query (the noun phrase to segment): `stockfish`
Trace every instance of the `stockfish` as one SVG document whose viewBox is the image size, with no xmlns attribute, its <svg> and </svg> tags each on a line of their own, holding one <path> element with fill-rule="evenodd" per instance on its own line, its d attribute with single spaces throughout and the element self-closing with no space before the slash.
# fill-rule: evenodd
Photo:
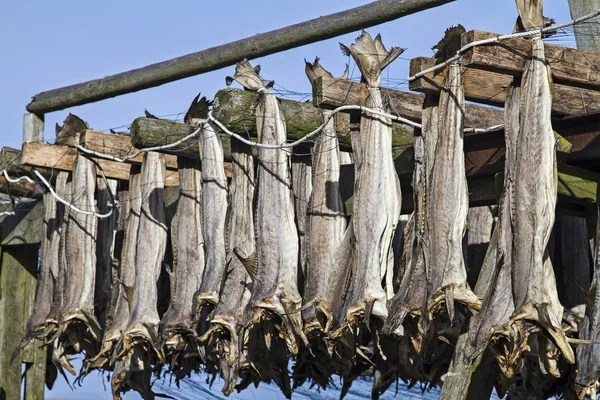
<svg viewBox="0 0 600 400">
<path fill-rule="evenodd" d="M 165 170 L 164 156 L 154 152 L 147 152 L 144 156 L 142 167 L 141 190 L 141 208 L 135 256 L 135 287 L 129 320 L 118 345 L 116 360 L 122 362 L 127 366 L 135 365 L 135 370 L 147 375 L 147 370 L 152 370 L 162 364 L 164 358 L 158 342 L 158 325 L 160 320 L 157 308 L 157 302 L 158 294 L 157 285 L 166 248 L 167 238 L 167 232 L 163 194 Z M 113 394 L 120 390 L 116 385 L 117 373 L 113 377 Z M 120 385 L 123 389 L 128 385 L 127 381 L 121 381 Z M 149 385 L 150 381 L 145 381 L 144 385 Z"/>
<path fill-rule="evenodd" d="M 309 197 L 312 190 L 312 169 L 310 151 L 309 147 L 299 146 L 293 149 L 296 154 L 292 154 L 291 161 L 292 190 L 294 197 L 296 224 L 298 232 L 299 244 L 299 261 L 298 282 L 298 290 L 302 295 L 304 292 L 304 287 L 306 279 L 306 273 L 308 258 L 307 225 L 307 212 Z"/>
<path fill-rule="evenodd" d="M 240 374 L 244 375 L 244 370 L 250 368 L 245 359 L 245 355 L 240 346 L 240 340 L 238 333 L 242 325 L 242 312 L 250 298 L 249 283 L 249 276 L 245 268 L 254 269 L 256 261 L 256 250 L 253 207 L 255 196 L 254 162 L 250 146 L 233 139 L 231 143 L 232 171 L 232 176 L 229 188 L 231 211 L 229 218 L 228 236 L 227 267 L 222 291 L 211 321 L 211 327 L 201 340 L 206 343 L 206 363 L 209 370 L 213 365 L 221 376 L 225 383 L 222 390 L 225 395 L 232 394 Z"/>
<path fill-rule="evenodd" d="M 142 202 L 141 181 L 141 175 L 139 166 L 133 166 L 130 172 L 128 190 L 119 192 L 119 197 L 121 206 L 118 225 L 123 237 L 115 251 L 119 256 L 118 264 L 113 272 L 113 276 L 109 304 L 107 309 L 106 326 L 103 337 L 101 349 L 97 356 L 90 360 L 86 367 L 88 371 L 92 369 L 108 367 L 113 357 L 116 348 L 128 323 L 135 289 L 135 262 L 137 239 Z"/>
<path fill-rule="evenodd" d="M 202 195 L 201 188 L 202 176 L 200 169 L 199 161 L 178 157 L 178 163 L 180 187 L 176 213 L 172 220 L 171 231 L 171 237 L 173 256 L 173 267 L 169 274 L 171 283 L 171 300 L 168 309 L 161 320 L 160 327 L 161 340 L 169 362 L 171 370 L 175 372 L 178 379 L 183 378 L 193 366 L 187 365 L 192 361 L 189 355 L 189 347 L 195 348 L 195 323 L 194 296 L 199 289 L 204 270 L 205 262 L 204 242 L 202 230 Z"/>
<path fill-rule="evenodd" d="M 296 312 L 302 301 L 297 287 L 299 246 L 297 228 L 295 222 L 293 196 L 291 188 L 290 157 L 288 150 L 259 148 L 257 178 L 256 223 L 256 265 L 248 264 L 248 271 L 252 281 L 252 294 L 244 313 L 244 335 L 243 346 L 247 350 L 248 360 L 256 371 L 258 379 L 267 382 L 273 379 L 287 396 L 291 396 L 290 380 L 287 373 L 288 353 L 296 354 L 298 350 L 297 338 L 305 339 L 302 329 L 300 312 Z M 274 83 L 261 80 L 259 76 L 260 67 L 254 68 L 245 60 L 237 64 L 235 76 L 227 78 L 228 84 L 235 80 L 248 90 L 259 92 L 255 112 L 259 143 L 275 145 L 284 143 L 287 135 L 284 118 L 277 99 L 268 89 Z"/>
<path fill-rule="evenodd" d="M 302 313 L 304 327 L 309 343 L 308 347 L 301 352 L 294 367 L 294 386 L 300 386 L 307 378 L 325 389 L 334 370 L 326 339 L 333 322 L 331 307 L 333 297 L 339 295 L 331 287 L 331 282 L 344 281 L 345 276 L 334 276 L 334 256 L 342 240 L 346 226 L 344 207 L 340 192 L 340 157 L 339 144 L 334 120 L 330 111 L 324 111 L 324 118 L 328 121 L 316 141 L 313 151 L 312 189 L 307 206 L 307 261 L 303 301 L 305 309 Z M 333 77 L 320 64 L 317 57 L 313 64 L 306 62 L 306 73 L 312 85 L 317 78 L 324 76 Z M 346 79 L 347 71 L 341 79 Z M 336 271 L 343 274 L 342 270 Z"/>
</svg>

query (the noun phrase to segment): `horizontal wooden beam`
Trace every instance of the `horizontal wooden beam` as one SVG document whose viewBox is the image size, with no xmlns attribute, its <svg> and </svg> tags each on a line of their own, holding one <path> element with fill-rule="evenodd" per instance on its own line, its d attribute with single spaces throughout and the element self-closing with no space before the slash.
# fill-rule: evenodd
<svg viewBox="0 0 600 400">
<path fill-rule="evenodd" d="M 466 100 L 472 101 L 489 105 L 503 107 L 506 99 L 506 90 L 512 81 L 513 76 L 469 67 L 462 67 L 462 74 Z M 583 114 L 591 110 L 597 110 L 600 103 L 600 92 L 591 90 L 585 90 L 555 83 L 554 88 L 552 109 L 554 114 L 561 115 Z M 409 83 L 409 88 L 414 91 L 434 94 L 440 92 L 447 73 L 448 67 L 428 74 Z M 436 63 L 436 59 L 425 57 L 419 57 L 410 60 L 410 76 L 433 67 Z"/>
<path fill-rule="evenodd" d="M 315 107 L 326 108 L 335 108 L 344 105 L 364 105 L 368 94 L 367 85 L 361 83 L 327 77 L 322 77 L 317 79 L 313 85 L 313 103 Z M 423 95 L 419 94 L 383 88 L 382 93 L 386 108 L 391 112 L 400 116 L 417 122 L 421 122 L 421 117 L 423 101 Z M 466 106 L 466 127 L 472 127 L 483 128 L 503 123 L 503 112 L 499 110 L 470 104 Z"/>
<path fill-rule="evenodd" d="M 37 94 L 27 108 L 30 112 L 43 113 L 59 110 L 149 88 L 232 65 L 244 58 L 253 59 L 345 34 L 396 19 L 420 11 L 449 3 L 455 0 L 378 0 L 365 5 L 254 36 L 134 70 L 74 85 Z"/>
<path fill-rule="evenodd" d="M 585 89 L 600 91 L 600 54 L 588 53 L 577 49 L 545 44 L 545 54 L 547 62 L 551 68 L 554 83 Z M 474 47 L 465 53 L 462 58 L 462 66 L 479 69 L 515 76 L 522 75 L 526 62 L 530 58 L 532 46 L 530 40 L 522 39 L 509 39 L 501 42 L 483 45 Z M 481 40 L 497 37 L 497 34 L 474 30 L 463 34 L 461 41 L 463 46 Z"/>
<path fill-rule="evenodd" d="M 52 174 L 53 170 L 72 171 L 78 150 L 72 147 L 31 142 L 23 143 L 21 159 L 21 164 L 44 169 L 45 174 Z M 128 180 L 131 167 L 131 163 L 121 163 L 98 158 L 95 159 L 107 178 L 122 180 Z M 165 180 L 165 186 L 177 186 L 179 183 L 178 173 L 176 169 L 167 169 Z"/>
</svg>

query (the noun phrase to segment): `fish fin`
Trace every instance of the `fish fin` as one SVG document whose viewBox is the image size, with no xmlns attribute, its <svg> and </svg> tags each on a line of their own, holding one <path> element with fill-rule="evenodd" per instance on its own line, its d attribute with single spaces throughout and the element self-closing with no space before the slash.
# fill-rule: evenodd
<svg viewBox="0 0 600 400">
<path fill-rule="evenodd" d="M 369 331 L 371 331 L 370 324 L 370 319 L 374 306 L 376 299 L 372 298 L 371 298 L 367 300 L 366 299 L 366 303 L 364 311 L 364 323 L 366 327 Z"/>
<path fill-rule="evenodd" d="M 449 286 L 445 291 L 445 297 L 446 307 L 450 322 L 451 326 L 454 319 L 455 314 L 454 299 L 454 285 Z"/>
<path fill-rule="evenodd" d="M 252 281 L 254 282 L 256 278 L 257 270 L 256 249 L 252 254 L 246 258 L 242 257 L 239 252 L 237 248 L 234 248 L 233 251 L 240 261 L 246 270 Z"/>
</svg>

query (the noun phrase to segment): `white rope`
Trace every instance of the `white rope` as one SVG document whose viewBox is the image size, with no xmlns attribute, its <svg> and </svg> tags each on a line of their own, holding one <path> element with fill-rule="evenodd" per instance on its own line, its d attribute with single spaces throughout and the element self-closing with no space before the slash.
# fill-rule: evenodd
<svg viewBox="0 0 600 400">
<path fill-rule="evenodd" d="M 112 214 L 114 209 L 112 206 L 108 213 L 104 214 L 100 214 L 93 211 L 86 211 L 82 210 L 75 206 L 70 202 L 64 199 L 57 194 L 51 184 L 44 178 L 42 174 L 38 172 L 35 168 L 31 168 L 33 172 L 36 176 L 46 187 L 53 196 L 60 202 L 74 211 L 86 215 L 90 215 L 96 217 L 100 219 L 104 219 L 110 217 Z"/>
<path fill-rule="evenodd" d="M 551 32 L 577 24 L 596 17 L 600 15 L 600 9 L 589 14 L 568 22 L 539 29 L 532 30 L 503 35 L 470 43 L 458 50 L 456 55 L 442 63 L 427 69 L 407 78 L 408 81 L 411 82 L 430 73 L 444 68 L 448 65 L 453 62 L 459 61 L 462 55 L 467 51 L 474 47 L 482 45 L 500 42 L 512 38 L 522 38 L 540 35 L 544 33 Z"/>
<path fill-rule="evenodd" d="M 37 186 L 36 182 L 27 176 L 22 176 L 15 178 L 11 178 L 8 174 L 8 172 L 5 168 L 3 171 L 2 169 L 2 174 L 9 183 L 17 184 L 18 183 L 23 180 L 25 180 L 30 183 Z"/>
</svg>

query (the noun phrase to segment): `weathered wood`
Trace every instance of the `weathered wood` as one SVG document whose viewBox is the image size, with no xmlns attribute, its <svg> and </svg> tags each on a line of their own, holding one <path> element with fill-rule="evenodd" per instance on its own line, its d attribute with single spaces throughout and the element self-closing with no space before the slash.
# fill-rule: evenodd
<svg viewBox="0 0 600 400">
<path fill-rule="evenodd" d="M 28 297 L 33 295 L 33 291 L 27 292 L 28 288 L 33 289 L 33 285 L 28 285 L 27 281 L 32 279 L 37 270 L 38 255 L 37 246 L 18 246 L 14 247 L 2 247 L 0 277 L 0 399 L 21 399 L 21 355 L 12 364 L 10 361 L 13 350 L 18 346 L 24 331 L 28 315 L 26 315 Z"/>
<path fill-rule="evenodd" d="M 79 150 L 66 146 L 52 145 L 32 142 L 23 144 L 21 159 L 21 164 L 45 169 L 47 173 L 51 174 L 53 170 L 72 171 L 74 162 Z M 98 165 L 103 171 L 107 178 L 122 180 L 128 180 L 131 164 L 127 163 L 122 163 L 96 158 Z M 165 178 L 165 184 L 168 186 L 177 186 L 179 181 L 178 174 L 176 169 L 168 169 Z"/>
<path fill-rule="evenodd" d="M 334 37 L 396 19 L 416 12 L 446 4 L 455 0 L 378 0 L 369 4 L 268 32 L 256 35 L 240 40 L 134 70 L 38 94 L 26 108 L 31 112 L 43 113 L 92 102 L 161 85 L 170 82 L 229 66 L 244 58 L 253 59 Z"/>
<path fill-rule="evenodd" d="M 315 107 L 334 108 L 344 105 L 359 105 L 364 106 L 369 91 L 365 84 L 326 77 L 319 77 L 313 84 L 313 103 Z M 421 117 L 424 95 L 382 88 L 382 96 L 389 111 L 400 116 L 417 122 L 421 122 Z M 474 105 L 466 105 L 465 126 L 470 127 L 484 128 L 503 123 L 503 114 L 500 110 Z"/>
<path fill-rule="evenodd" d="M 24 114 L 23 125 L 23 142 L 43 142 L 44 136 L 44 118 L 43 114 L 40 116 L 32 113 Z"/>
<path fill-rule="evenodd" d="M 592 90 L 600 90 L 600 71 L 598 67 L 600 63 L 600 54 L 587 53 L 580 50 L 547 44 L 545 48 L 546 61 L 551 68 L 554 83 Z M 465 67 L 480 69 L 515 76 L 521 76 L 526 62 L 531 57 L 532 45 L 530 40 L 520 39 L 509 39 L 498 43 L 474 47 L 463 55 L 462 64 Z M 492 38 L 499 35 L 480 31 L 471 31 L 462 35 L 462 46 L 477 41 Z"/>
<path fill-rule="evenodd" d="M 129 135 L 113 134 L 109 134 L 92 130 L 87 130 L 81 133 L 79 144 L 87 149 L 119 158 L 124 158 L 140 151 L 132 143 L 132 139 Z M 177 169 L 177 158 L 173 155 L 165 155 L 166 168 L 171 169 Z M 143 159 L 143 153 L 133 158 L 126 161 L 131 164 L 141 164 Z"/>
<path fill-rule="evenodd" d="M 506 90 L 512 81 L 512 76 L 494 72 L 466 67 L 462 67 L 462 74 L 466 100 L 490 105 L 503 107 L 506 99 Z M 593 109 L 597 109 L 596 104 L 600 104 L 600 92 L 581 89 L 554 83 L 554 88 L 552 110 L 557 115 L 564 115 L 581 114 Z M 425 93 L 439 93 L 442 87 L 447 72 L 447 68 L 428 74 L 409 83 L 409 88 L 414 91 Z M 414 75 L 435 65 L 436 59 L 425 57 L 420 57 L 410 60 L 410 76 Z"/>
<path fill-rule="evenodd" d="M 574 29 L 577 46 L 577 48 L 587 52 L 600 53 L 600 30 L 599 26 L 600 22 L 600 17 L 596 17 L 582 24 L 578 24 L 573 27 Z M 568 0 L 572 19 L 576 19 L 600 9 L 600 0 Z"/>
</svg>

